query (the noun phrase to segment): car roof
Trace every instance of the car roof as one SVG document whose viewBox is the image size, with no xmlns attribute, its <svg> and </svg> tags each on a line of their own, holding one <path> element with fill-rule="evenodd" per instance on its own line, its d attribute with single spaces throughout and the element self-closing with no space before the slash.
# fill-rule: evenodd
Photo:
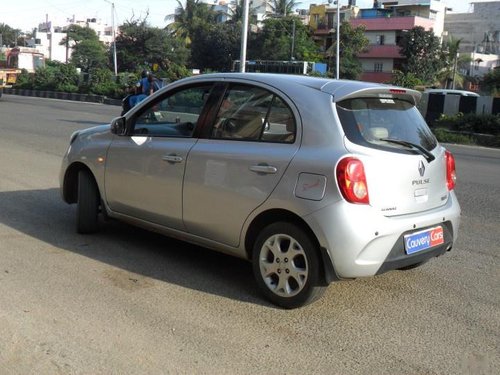
<svg viewBox="0 0 500 375">
<path fill-rule="evenodd" d="M 291 86 L 303 86 L 307 87 L 331 94 L 336 102 L 347 99 L 357 97 L 367 97 L 388 94 L 399 96 L 409 99 L 415 104 L 420 100 L 421 93 L 417 91 L 390 85 L 369 82 L 349 80 L 338 80 L 322 77 L 314 77 L 302 75 L 274 74 L 270 73 L 213 73 L 188 78 L 187 80 L 196 80 L 225 79 L 241 80 L 252 81 L 273 86 L 283 91 Z"/>
</svg>

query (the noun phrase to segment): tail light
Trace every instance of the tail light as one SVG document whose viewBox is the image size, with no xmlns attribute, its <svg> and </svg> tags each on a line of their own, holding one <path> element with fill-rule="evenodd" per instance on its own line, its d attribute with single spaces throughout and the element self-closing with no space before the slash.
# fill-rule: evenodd
<svg viewBox="0 0 500 375">
<path fill-rule="evenodd" d="M 343 196 L 348 202 L 360 204 L 369 204 L 369 197 L 366 176 L 363 164 L 360 160 L 348 156 L 340 161 L 337 167 L 336 173 L 338 185 Z"/>
<path fill-rule="evenodd" d="M 453 156 L 449 151 L 445 151 L 446 167 L 446 169 L 447 187 L 449 191 L 453 190 L 456 184 L 457 175 L 456 174 L 455 160 Z"/>
</svg>

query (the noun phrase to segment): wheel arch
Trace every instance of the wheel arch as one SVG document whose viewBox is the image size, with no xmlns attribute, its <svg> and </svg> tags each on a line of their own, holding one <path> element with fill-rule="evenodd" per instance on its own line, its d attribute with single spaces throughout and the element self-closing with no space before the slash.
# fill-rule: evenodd
<svg viewBox="0 0 500 375">
<path fill-rule="evenodd" d="M 338 280 L 330 256 L 325 248 L 321 247 L 317 238 L 310 226 L 300 217 L 294 213 L 283 209 L 272 209 L 261 213 L 253 219 L 246 232 L 245 241 L 245 250 L 247 255 L 247 259 L 252 259 L 253 248 L 259 234 L 267 225 L 277 222 L 286 222 L 295 224 L 305 231 L 314 243 L 322 264 L 320 268 L 321 272 L 319 279 L 322 285 L 328 285 L 333 281 Z"/>
<path fill-rule="evenodd" d="M 78 198 L 78 177 L 79 171 L 83 170 L 87 170 L 94 180 L 97 186 L 98 186 L 94 175 L 89 167 L 83 163 L 79 162 L 74 162 L 67 168 L 64 176 L 63 189 L 63 198 L 65 202 L 70 203 L 77 203 Z"/>
</svg>

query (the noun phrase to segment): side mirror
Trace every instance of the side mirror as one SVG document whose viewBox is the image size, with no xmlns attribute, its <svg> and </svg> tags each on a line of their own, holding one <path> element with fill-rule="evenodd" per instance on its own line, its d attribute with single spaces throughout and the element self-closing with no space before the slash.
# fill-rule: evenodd
<svg viewBox="0 0 500 375">
<path fill-rule="evenodd" d="M 118 117 L 114 119 L 113 119 L 111 123 L 111 133 L 117 135 L 125 135 L 126 131 L 126 118 L 124 117 Z"/>
</svg>

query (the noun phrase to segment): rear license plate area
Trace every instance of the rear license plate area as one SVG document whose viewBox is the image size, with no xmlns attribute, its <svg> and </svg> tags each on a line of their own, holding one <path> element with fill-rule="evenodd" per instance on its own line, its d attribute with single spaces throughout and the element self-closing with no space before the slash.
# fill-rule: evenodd
<svg viewBox="0 0 500 375">
<path fill-rule="evenodd" d="M 442 244 L 444 243 L 444 235 L 443 228 L 440 226 L 435 227 L 405 235 L 404 238 L 405 251 L 408 255 L 423 251 Z"/>
</svg>

